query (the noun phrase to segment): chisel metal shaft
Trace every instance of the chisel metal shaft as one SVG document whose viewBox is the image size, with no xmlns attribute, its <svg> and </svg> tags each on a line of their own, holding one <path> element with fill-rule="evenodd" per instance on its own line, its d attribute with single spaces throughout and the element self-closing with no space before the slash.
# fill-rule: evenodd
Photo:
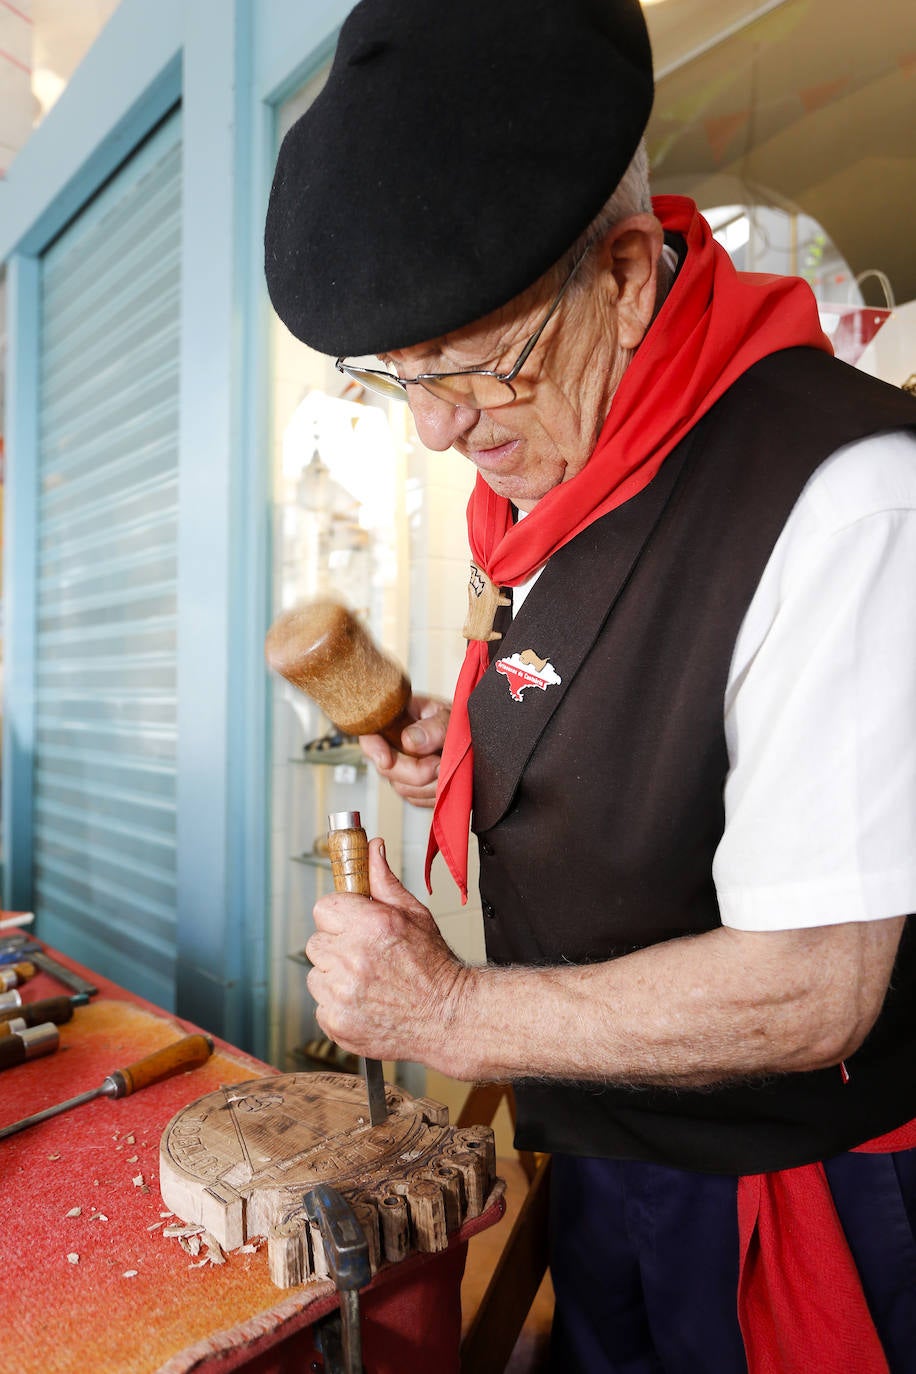
<svg viewBox="0 0 916 1374">
<path fill-rule="evenodd" d="M 335 890 L 371 896 L 368 869 L 368 839 L 362 826 L 359 812 L 341 812 L 328 815 L 328 844 Z M 387 1106 L 381 1061 L 364 1058 L 364 1065 L 370 1121 L 373 1126 L 383 1123 L 387 1117 Z"/>
<path fill-rule="evenodd" d="M 59 1114 L 103 1096 L 118 1098 L 128 1095 L 204 1063 L 213 1052 L 213 1040 L 204 1034 L 191 1034 L 131 1065 L 115 1071 L 106 1077 L 100 1086 L 0 1129 L 0 1140 Z"/>
</svg>

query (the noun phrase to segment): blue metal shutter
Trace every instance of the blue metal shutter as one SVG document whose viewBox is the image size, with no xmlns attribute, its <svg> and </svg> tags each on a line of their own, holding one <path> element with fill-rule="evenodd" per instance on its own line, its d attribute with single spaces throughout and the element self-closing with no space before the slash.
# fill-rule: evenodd
<svg viewBox="0 0 916 1374">
<path fill-rule="evenodd" d="M 144 144 L 45 253 L 42 260 L 34 800 L 34 902 L 41 937 L 166 1008 L 174 1005 L 176 930 L 176 633 L 181 167 L 180 115 L 176 113 Z"/>
</svg>

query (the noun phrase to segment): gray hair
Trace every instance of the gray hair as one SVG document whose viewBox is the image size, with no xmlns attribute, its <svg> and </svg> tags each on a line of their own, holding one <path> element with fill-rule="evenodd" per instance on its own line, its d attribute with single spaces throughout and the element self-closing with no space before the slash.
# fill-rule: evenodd
<svg viewBox="0 0 916 1374">
<path fill-rule="evenodd" d="M 633 215 L 653 213 L 650 187 L 648 153 L 644 137 L 640 142 L 628 166 L 616 188 L 594 218 L 555 267 L 559 279 L 564 279 L 574 264 L 590 246 L 599 241 L 617 224 Z M 589 274 L 585 271 L 576 276 L 570 290 L 588 288 Z"/>
<path fill-rule="evenodd" d="M 623 176 L 612 194 L 584 232 L 573 246 L 570 256 L 575 258 L 593 243 L 598 241 L 619 222 L 631 216 L 644 213 L 652 214 L 652 207 L 649 177 L 649 161 L 644 137 L 640 142 Z"/>
</svg>

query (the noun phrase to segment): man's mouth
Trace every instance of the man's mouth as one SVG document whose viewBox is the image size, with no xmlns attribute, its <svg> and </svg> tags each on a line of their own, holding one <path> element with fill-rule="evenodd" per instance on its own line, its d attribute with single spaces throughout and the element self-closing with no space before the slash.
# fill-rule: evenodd
<svg viewBox="0 0 916 1374">
<path fill-rule="evenodd" d="M 516 450 L 520 444 L 520 439 L 511 439 L 501 443 L 490 446 L 482 446 L 478 445 L 468 446 L 466 455 L 474 464 L 479 469 L 486 472 L 499 472 L 511 465 Z"/>
</svg>

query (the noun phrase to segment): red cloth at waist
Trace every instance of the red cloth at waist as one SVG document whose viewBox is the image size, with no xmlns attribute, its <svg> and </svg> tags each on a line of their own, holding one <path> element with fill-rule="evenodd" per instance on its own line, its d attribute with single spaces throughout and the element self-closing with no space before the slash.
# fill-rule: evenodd
<svg viewBox="0 0 916 1374">
<path fill-rule="evenodd" d="M 738 1179 L 739 1260 L 738 1312 L 750 1374 L 810 1374 L 812 1351 L 817 1351 L 817 1374 L 889 1374 L 888 1365 L 862 1291 L 859 1277 L 836 1212 L 823 1165 L 818 1163 Z M 885 1153 L 916 1148 L 916 1120 L 856 1148 L 860 1152 Z"/>
</svg>

